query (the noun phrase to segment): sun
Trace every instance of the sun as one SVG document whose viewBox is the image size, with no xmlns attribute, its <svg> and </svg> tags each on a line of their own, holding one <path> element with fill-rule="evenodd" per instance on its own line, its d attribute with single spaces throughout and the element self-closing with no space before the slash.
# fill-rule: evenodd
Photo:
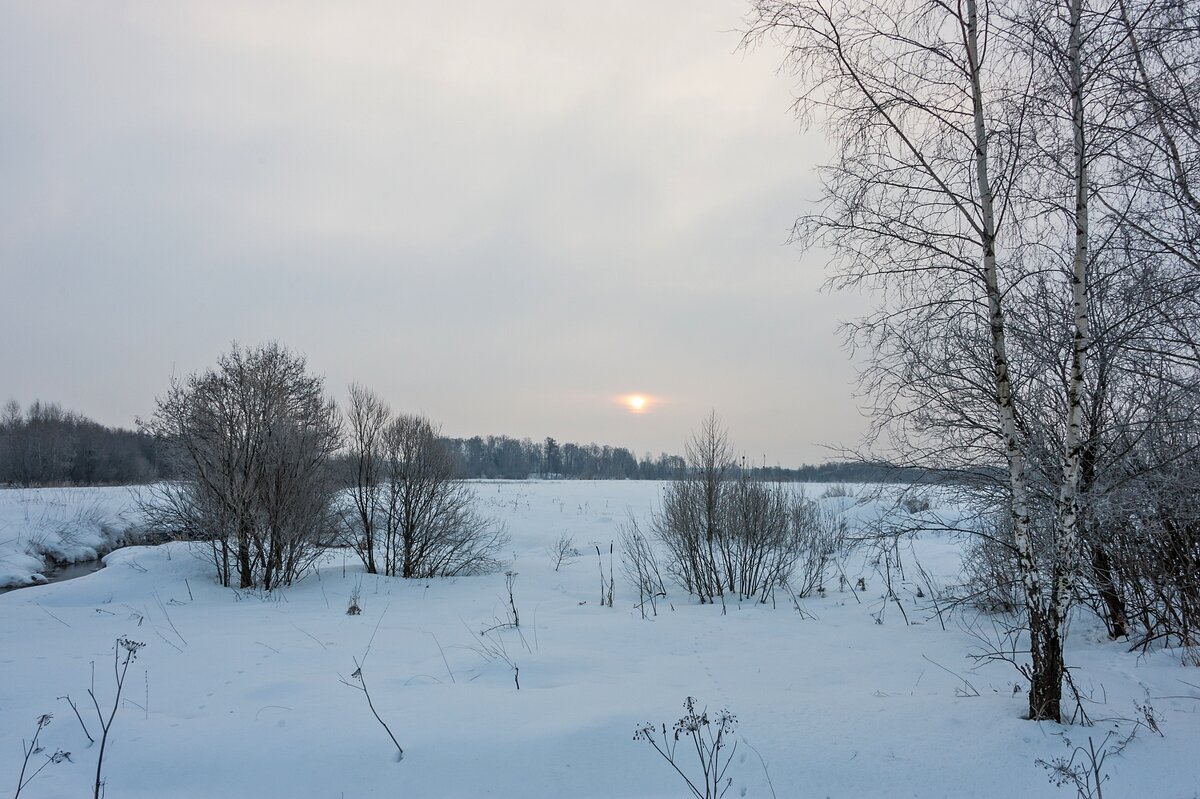
<svg viewBox="0 0 1200 799">
<path fill-rule="evenodd" d="M 618 403 L 622 405 L 631 413 L 640 414 L 647 412 L 653 403 L 653 398 L 645 394 L 636 393 L 634 394 L 628 394 L 617 398 Z"/>
</svg>

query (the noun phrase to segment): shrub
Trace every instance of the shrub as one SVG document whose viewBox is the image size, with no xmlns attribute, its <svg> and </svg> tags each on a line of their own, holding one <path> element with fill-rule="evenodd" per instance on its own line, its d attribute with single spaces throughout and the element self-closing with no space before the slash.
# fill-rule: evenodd
<svg viewBox="0 0 1200 799">
<path fill-rule="evenodd" d="M 323 379 L 307 373 L 305 358 L 273 343 L 250 349 L 237 346 L 219 359 L 216 368 L 172 382 L 169 392 L 158 399 L 156 413 L 141 426 L 160 441 L 181 477 L 180 482 L 158 485 L 139 505 L 150 529 L 210 544 L 209 552 L 222 585 L 268 589 L 290 583 L 309 566 L 322 546 L 333 542 L 336 530 L 332 507 L 335 489 L 327 464 L 341 443 L 337 406 L 323 395 Z"/>
</svg>

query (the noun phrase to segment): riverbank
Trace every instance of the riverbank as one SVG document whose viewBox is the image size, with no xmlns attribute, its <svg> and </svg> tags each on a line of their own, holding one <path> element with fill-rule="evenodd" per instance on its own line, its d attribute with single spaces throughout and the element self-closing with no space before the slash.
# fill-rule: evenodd
<svg viewBox="0 0 1200 799">
<path fill-rule="evenodd" d="M 63 575 L 75 575 L 100 568 L 99 560 L 125 542 L 133 511 L 133 489 L 123 486 L 87 488 L 9 489 L 0 494 L 0 590 L 18 588 L 66 579 Z"/>
</svg>

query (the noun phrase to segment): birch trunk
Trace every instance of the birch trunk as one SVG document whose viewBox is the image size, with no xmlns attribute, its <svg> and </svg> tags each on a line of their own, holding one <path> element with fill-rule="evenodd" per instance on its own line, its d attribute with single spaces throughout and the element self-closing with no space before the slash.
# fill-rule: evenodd
<svg viewBox="0 0 1200 799">
<path fill-rule="evenodd" d="M 1054 558 L 1052 570 L 1046 637 L 1041 643 L 1044 658 L 1053 670 L 1057 670 L 1056 687 L 1046 686 L 1046 693 L 1035 697 L 1031 689 L 1031 716 L 1058 719 L 1063 665 L 1062 632 L 1072 597 L 1079 524 L 1078 495 L 1082 449 L 1083 408 L 1082 403 L 1089 333 L 1089 312 L 1087 292 L 1088 244 L 1088 179 L 1086 151 L 1082 65 L 1082 0 L 1069 0 L 1070 28 L 1068 47 L 1074 179 L 1074 243 L 1070 284 L 1074 327 L 1072 339 L 1071 367 L 1068 379 L 1062 477 L 1058 499 Z"/>
<path fill-rule="evenodd" d="M 1024 454 L 1018 438 L 1000 282 L 997 265 L 994 196 L 989 170 L 987 128 L 985 124 L 979 41 L 978 0 L 967 0 L 967 49 L 973 108 L 975 159 L 975 178 L 980 207 L 980 231 L 985 287 L 988 302 L 993 363 L 994 395 L 1007 461 L 1013 531 L 1019 571 L 1025 595 L 1031 643 L 1032 664 L 1029 718 L 1059 720 L 1062 668 L 1061 639 L 1053 633 L 1047 615 L 1032 537 Z"/>
</svg>

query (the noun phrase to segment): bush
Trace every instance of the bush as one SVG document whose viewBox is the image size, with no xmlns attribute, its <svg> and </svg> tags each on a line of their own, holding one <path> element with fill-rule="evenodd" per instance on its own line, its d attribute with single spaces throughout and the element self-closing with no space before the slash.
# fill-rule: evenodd
<svg viewBox="0 0 1200 799">
<path fill-rule="evenodd" d="M 783 485 L 763 482 L 733 465 L 725 432 L 714 415 L 709 417 L 687 446 L 687 468 L 681 478 L 665 487 L 661 510 L 652 516 L 651 530 L 668 554 L 667 572 L 702 603 L 713 602 L 727 594 L 767 601 L 775 587 L 789 583 L 800 564 L 800 592 L 803 596 L 821 584 L 844 539 L 845 527 L 804 496 Z"/>
<path fill-rule="evenodd" d="M 182 479 L 151 490 L 139 506 L 151 530 L 207 543 L 221 585 L 270 589 L 294 581 L 311 563 L 322 546 L 333 542 L 336 530 L 332 507 L 335 488 L 326 464 L 340 445 L 340 419 L 334 402 L 324 396 L 323 378 L 308 375 L 304 358 L 273 342 L 253 349 L 236 346 L 219 360 L 215 369 L 172 382 L 169 392 L 158 400 L 155 415 L 141 426 L 160 440 Z"/>
<path fill-rule="evenodd" d="M 644 534 L 631 514 L 629 522 L 622 526 L 620 539 L 623 556 L 622 565 L 625 576 L 638 589 L 639 599 L 638 608 L 643 618 L 646 618 L 648 604 L 652 615 L 657 616 L 657 600 L 666 596 L 666 590 L 653 544 Z"/>
<path fill-rule="evenodd" d="M 1012 542 L 1012 525 L 1005 514 L 997 514 L 982 520 L 978 533 L 972 536 L 965 546 L 962 558 L 962 572 L 964 579 L 959 599 L 989 613 L 1013 613 L 1025 607 L 1017 564 L 1015 546 Z"/>
<path fill-rule="evenodd" d="M 790 524 L 796 556 L 789 583 L 797 596 L 805 597 L 821 589 L 846 549 L 847 526 L 845 521 L 826 505 L 810 500 L 801 492 L 793 498 L 790 510 Z"/>
</svg>

